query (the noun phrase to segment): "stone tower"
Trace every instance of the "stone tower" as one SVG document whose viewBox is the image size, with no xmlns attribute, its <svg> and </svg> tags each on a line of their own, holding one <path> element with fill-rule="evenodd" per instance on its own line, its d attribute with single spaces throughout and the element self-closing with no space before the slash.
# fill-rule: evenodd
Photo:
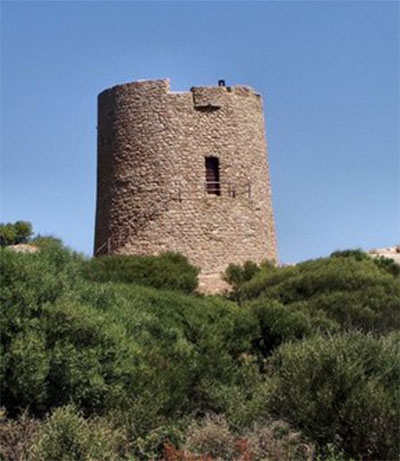
<svg viewBox="0 0 400 461">
<path fill-rule="evenodd" d="M 98 98 L 98 153 L 95 255 L 112 254 L 157 254 L 164 251 L 176 251 L 185 254 L 191 262 L 201 268 L 201 281 L 216 279 L 229 263 L 241 263 L 248 261 L 277 260 L 277 248 L 271 194 L 262 102 L 261 96 L 250 88 L 242 86 L 226 87 L 222 80 L 217 87 L 194 87 L 188 92 L 170 92 L 168 80 L 134 82 L 115 86 L 102 92 Z"/>
</svg>

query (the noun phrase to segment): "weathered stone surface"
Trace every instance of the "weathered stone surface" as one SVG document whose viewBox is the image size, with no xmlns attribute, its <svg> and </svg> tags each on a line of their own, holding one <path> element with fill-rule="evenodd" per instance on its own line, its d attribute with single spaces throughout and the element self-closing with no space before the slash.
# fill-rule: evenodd
<svg viewBox="0 0 400 461">
<path fill-rule="evenodd" d="M 399 266 L 400 264 L 400 245 L 378 249 L 374 249 L 369 251 L 370 255 L 374 257 L 379 257 L 384 256 L 382 257 L 393 259 Z"/>
<path fill-rule="evenodd" d="M 33 245 L 29 244 L 17 244 L 13 245 L 10 245 L 6 247 L 6 249 L 12 251 L 20 253 L 34 253 L 40 250 L 39 249 L 39 248 Z"/>
<path fill-rule="evenodd" d="M 170 92 L 168 79 L 130 83 L 113 87 L 101 93 L 98 99 L 98 170 L 95 242 L 95 254 L 156 254 L 167 250 L 180 252 L 186 255 L 192 263 L 200 267 L 204 276 L 221 273 L 230 262 L 241 263 L 249 259 L 258 262 L 265 259 L 277 260 L 277 249 L 271 195 L 262 103 L 261 96 L 248 87 L 194 87 L 190 92 L 178 93 Z M 207 194 L 205 184 L 205 158 L 210 156 L 219 157 L 221 196 Z"/>
</svg>

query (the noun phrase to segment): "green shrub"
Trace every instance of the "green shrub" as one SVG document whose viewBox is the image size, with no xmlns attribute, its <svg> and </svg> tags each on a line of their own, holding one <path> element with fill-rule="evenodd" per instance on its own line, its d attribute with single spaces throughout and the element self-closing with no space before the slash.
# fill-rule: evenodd
<svg viewBox="0 0 400 461">
<path fill-rule="evenodd" d="M 348 249 L 346 250 L 339 250 L 332 253 L 331 253 L 330 257 L 333 258 L 353 258 L 358 261 L 361 261 L 370 259 L 370 256 L 365 252 L 360 249 Z"/>
<path fill-rule="evenodd" d="M 71 296 L 79 285 L 81 277 L 80 273 L 82 260 L 64 248 L 56 251 L 42 251 L 31 254 L 25 254 L 12 252 L 2 249 L 0 256 L 0 299 L 2 307 L 0 314 L 0 324 L 2 333 L 1 342 L 6 347 L 18 332 L 22 331 L 27 327 L 35 327 L 40 317 L 44 306 L 54 303 L 63 296 Z"/>
<path fill-rule="evenodd" d="M 77 460 L 88 461 L 96 460 L 101 461 L 109 461 L 126 459 L 126 441 L 123 432 L 113 429 L 105 420 L 97 419 L 84 419 L 80 413 L 72 406 L 67 406 L 56 409 L 46 420 L 39 430 L 34 444 L 31 449 L 31 456 L 29 459 L 33 461 L 75 461 Z"/>
<path fill-rule="evenodd" d="M 396 277 L 400 275 L 400 265 L 396 263 L 393 259 L 389 258 L 383 256 L 373 257 L 359 249 L 354 250 L 350 250 L 338 251 L 332 253 L 330 257 L 337 258 L 353 258 L 358 261 L 367 260 L 372 261 L 376 266 L 385 271 Z"/>
<path fill-rule="evenodd" d="M 330 293 L 334 291 L 347 291 L 351 292 L 355 290 L 364 289 L 369 286 L 376 286 L 382 284 L 389 286 L 393 286 L 393 279 L 378 269 L 372 261 L 358 261 L 351 258 L 332 258 L 316 261 L 312 261 L 298 266 L 298 272 L 281 283 L 268 289 L 268 294 L 279 298 L 284 304 L 304 300 L 308 300 L 317 294 L 324 293 Z"/>
<path fill-rule="evenodd" d="M 400 273 L 400 265 L 393 260 L 393 259 L 382 256 L 372 258 L 375 264 L 381 269 L 382 269 L 387 272 L 396 277 L 399 277 Z"/>
<path fill-rule="evenodd" d="M 0 226 L 0 246 L 4 247 L 5 246 L 18 244 L 23 243 L 27 243 L 32 235 L 33 234 L 32 227 L 31 223 L 26 221 L 16 221 L 14 224 L 10 223 L 5 224 L 1 223 Z"/>
<path fill-rule="evenodd" d="M 31 254 L 16 253 L 2 248 L 0 258 L 0 299 L 2 307 L 0 314 L 2 336 L 0 341 L 6 348 L 11 340 L 15 340 L 15 335 L 27 328 L 34 327 L 40 317 L 44 305 L 53 303 L 68 292 L 72 291 L 72 286 L 80 279 L 78 265 L 70 253 L 63 250 L 56 252 L 39 252 Z"/>
<path fill-rule="evenodd" d="M 85 270 L 85 275 L 88 280 L 99 282 L 132 283 L 148 286 L 156 288 L 181 291 L 185 293 L 191 293 L 197 288 L 198 282 L 197 276 L 200 271 L 190 264 L 185 256 L 175 253 L 168 252 L 157 256 L 110 256 L 94 258 L 87 263 Z"/>
<path fill-rule="evenodd" d="M 290 266 L 288 267 L 283 267 L 279 268 L 275 267 L 267 269 L 262 268 L 253 278 L 248 281 L 241 284 L 238 291 L 238 295 L 239 301 L 244 301 L 266 296 L 270 287 L 274 287 L 285 281 L 299 272 L 298 266 Z"/>
<path fill-rule="evenodd" d="M 262 270 L 249 281 L 243 283 L 240 287 L 240 297 L 242 301 L 255 299 L 270 300 L 275 300 L 284 305 L 298 310 L 299 305 L 303 311 L 308 310 L 312 319 L 316 313 L 325 313 L 327 319 L 339 325 L 343 331 L 354 330 L 383 333 L 400 328 L 400 280 L 380 267 L 367 255 L 361 252 L 356 252 L 356 257 L 352 256 L 352 251 L 349 256 L 337 256 L 303 263 L 296 266 L 266 271 Z"/>
<path fill-rule="evenodd" d="M 188 414 L 194 411 L 206 411 L 211 408 L 219 407 L 223 403 L 214 395 L 213 390 L 220 385 L 229 385 L 235 382 L 242 370 L 242 363 L 237 359 L 251 348 L 251 340 L 255 325 L 254 320 L 233 303 L 216 297 L 191 297 L 172 292 L 160 292 L 151 288 L 120 285 L 117 292 L 130 301 L 113 312 L 124 324 L 129 334 L 138 341 L 152 366 L 152 387 L 159 390 L 150 397 L 150 407 L 160 405 L 160 412 L 165 415 Z M 147 408 L 143 418 L 144 422 L 148 421 L 148 416 L 154 413 Z M 248 386 L 244 379 L 241 386 Z M 135 310 L 129 307 L 133 305 Z"/>
<path fill-rule="evenodd" d="M 39 234 L 32 240 L 32 244 L 42 250 L 51 251 L 59 251 L 63 249 L 64 247 L 62 240 L 56 237 L 52 236 L 43 236 Z"/>
<path fill-rule="evenodd" d="M 215 398 L 210 387 L 234 383 L 243 366 L 237 360 L 242 353 L 250 350 L 255 321 L 235 304 L 218 297 L 196 297 L 129 284 L 98 284 L 81 279 L 82 259 L 63 249 L 44 250 L 30 255 L 3 251 L 0 294 L 4 308 L 0 314 L 2 329 L 1 346 L 3 350 L 1 392 L 8 411 L 14 416 L 21 406 L 29 406 L 34 415 L 40 416 L 57 406 L 73 402 L 87 414 L 126 411 L 135 428 L 135 435 L 141 436 L 174 418 L 196 411 L 202 411 L 222 405 Z"/>
<path fill-rule="evenodd" d="M 388 271 L 364 256 L 339 256 L 280 269 L 266 265 L 239 268 L 238 292 L 242 305 L 218 296 L 187 296 L 195 287 L 197 272 L 181 255 L 165 255 L 157 257 L 105 257 L 89 261 L 67 249 L 56 238 L 39 238 L 40 251 L 32 254 L 19 254 L 0 248 L 0 303 L 1 396 L 8 413 L 14 418 L 26 406 L 38 418 L 48 417 L 34 453 L 46 459 L 59 455 L 55 446 L 71 446 L 70 453 L 83 459 L 122 459 L 126 452 L 103 443 L 104 452 L 95 452 L 88 434 L 89 428 L 102 440 L 101 426 L 107 434 L 119 426 L 129 442 L 131 459 L 161 459 L 167 442 L 170 447 L 169 455 L 182 453 L 188 422 L 212 444 L 212 437 L 203 418 L 206 414 L 220 414 L 233 438 L 234 450 L 230 443 L 220 444 L 226 456 L 247 459 L 253 452 L 272 458 L 277 452 L 288 459 L 307 459 L 309 451 L 301 449 L 318 443 L 320 458 L 337 459 L 395 455 L 398 396 L 398 345 L 395 334 L 384 335 L 399 328 L 399 281 Z M 270 417 L 289 420 L 291 427 L 278 438 Z M 374 337 L 362 333 L 333 337 L 338 331 L 373 332 Z M 296 437 L 298 427 L 308 438 Z M 254 425 L 258 421 L 267 421 L 264 427 Z M 148 287 L 146 283 L 167 289 Z M 16 425 L 16 440 L 20 439 Z"/>
<path fill-rule="evenodd" d="M 257 264 L 251 261 L 246 261 L 243 265 L 229 264 L 226 270 L 223 279 L 234 287 L 239 287 L 243 282 L 251 280 L 261 269 Z"/>
<path fill-rule="evenodd" d="M 16 334 L 11 344 L 9 350 L 3 357 L 6 372 L 2 383 L 3 389 L 2 396 L 10 409 L 30 407 L 39 408 L 44 404 L 46 398 L 46 391 L 47 377 L 49 369 L 49 358 L 46 352 L 45 338 L 42 332 L 28 328 Z"/>
<path fill-rule="evenodd" d="M 4 223 L 0 224 L 0 246 L 3 247 L 15 244 L 16 238 L 16 232 L 15 227 L 12 223 L 2 224 Z"/>
<path fill-rule="evenodd" d="M 98 412 L 103 414 L 111 408 L 122 406 L 127 393 L 132 390 L 134 382 L 137 389 L 144 379 L 140 379 L 139 352 L 135 342 L 127 339 L 124 326 L 116 324 L 111 324 L 93 309 L 77 303 L 61 300 L 52 306 L 44 306 L 36 319 L 21 318 L 20 332 L 13 336 L 9 329 L 4 333 L 11 338 L 9 344 L 4 346 L 4 375 L 1 383 L 2 396 L 9 411 L 14 415 L 20 407 L 29 406 L 34 414 L 40 415 L 52 408 L 73 401 L 88 413 Z M 142 372 L 146 369 L 143 363 Z"/>
<path fill-rule="evenodd" d="M 349 331 L 353 330 L 383 334 L 400 328 L 400 291 L 396 280 L 373 286 L 366 286 L 362 289 L 349 291 L 336 291 L 318 294 L 309 299 L 307 303 L 309 312 L 313 315 L 317 312 L 323 312 L 340 327 L 341 331 Z M 292 304 L 289 306 L 296 306 Z"/>
<path fill-rule="evenodd" d="M 262 357 L 268 356 L 277 347 L 284 342 L 297 339 L 301 339 L 311 334 L 312 329 L 311 324 L 311 320 L 306 310 L 299 310 L 291 309 L 273 300 L 259 300 L 248 305 L 257 320 L 259 327 L 259 335 L 253 339 L 253 345 L 258 354 Z"/>
<path fill-rule="evenodd" d="M 243 265 L 229 264 L 222 277 L 225 281 L 231 285 L 232 289 L 228 294 L 229 298 L 241 304 L 242 299 L 241 286 L 252 280 L 260 273 L 271 273 L 278 268 L 272 262 L 266 261 L 263 262 L 259 265 L 251 261 L 246 261 Z"/>
<path fill-rule="evenodd" d="M 16 234 L 16 238 L 15 242 L 16 244 L 23 243 L 27 243 L 33 234 L 32 225 L 30 222 L 24 221 L 18 221 L 14 223 L 14 225 Z"/>
<path fill-rule="evenodd" d="M 132 460 L 147 460 L 151 461 L 156 460 L 166 460 L 163 456 L 165 446 L 171 444 L 174 446 L 178 446 L 182 445 L 183 429 L 176 424 L 174 425 L 171 424 L 167 425 L 163 425 L 150 429 L 145 435 L 136 437 L 131 444 L 131 456 L 133 456 Z M 171 461 L 178 461 L 174 457 Z M 178 424 L 181 425 L 181 420 Z"/>
<path fill-rule="evenodd" d="M 378 340 L 358 333 L 344 336 L 336 336 L 329 338 L 316 337 L 301 342 L 283 344 L 270 360 L 272 389 L 268 400 L 270 408 L 276 415 L 289 421 L 296 427 L 302 428 L 305 434 L 322 447 L 334 444 L 348 456 L 367 460 L 394 459 L 398 457 L 399 437 L 398 425 L 399 417 L 399 389 L 400 369 L 398 357 L 399 347 L 399 336 L 393 334 Z"/>
<path fill-rule="evenodd" d="M 219 414 L 223 414 L 229 424 L 235 431 L 240 432 L 252 425 L 256 421 L 264 418 L 268 416 L 268 410 L 265 405 L 265 401 L 269 393 L 269 382 L 265 382 L 265 378 L 259 371 L 259 363 L 254 355 L 247 353 L 243 353 L 238 360 L 236 373 L 232 379 L 223 381 L 222 380 L 204 381 L 208 389 L 207 395 L 209 400 L 208 406 L 204 408 L 205 412 L 213 411 Z"/>
<path fill-rule="evenodd" d="M 19 254 L 4 250 L 0 259 L 0 296 L 2 307 L 0 314 L 1 327 L 2 365 L 1 395 L 8 410 L 12 416 L 21 408 L 28 405 L 34 414 L 40 415 L 48 411 L 53 405 L 58 406 L 73 400 L 87 411 L 104 411 L 107 406 L 117 405 L 117 401 L 123 400 L 120 380 L 129 376 L 132 382 L 137 373 L 131 358 L 137 348 L 134 342 L 127 341 L 125 327 L 116 323 L 110 323 L 94 307 L 82 304 L 80 292 L 86 284 L 80 278 L 81 260 L 66 250 L 61 249 L 30 254 Z"/>
</svg>

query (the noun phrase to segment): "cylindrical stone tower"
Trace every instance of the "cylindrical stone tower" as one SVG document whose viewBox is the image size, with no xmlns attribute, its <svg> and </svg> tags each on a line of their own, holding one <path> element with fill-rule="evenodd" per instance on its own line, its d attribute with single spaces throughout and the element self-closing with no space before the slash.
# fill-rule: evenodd
<svg viewBox="0 0 400 461">
<path fill-rule="evenodd" d="M 239 86 L 227 87 L 221 81 L 218 87 L 194 87 L 188 92 L 170 92 L 168 80 L 134 82 L 116 86 L 102 92 L 98 98 L 98 156 L 95 255 L 114 254 L 157 254 L 164 251 L 177 251 L 187 256 L 191 262 L 201 268 L 203 278 L 218 276 L 230 262 L 241 263 L 248 261 L 277 260 L 277 250 L 261 96 L 248 87 Z"/>
</svg>

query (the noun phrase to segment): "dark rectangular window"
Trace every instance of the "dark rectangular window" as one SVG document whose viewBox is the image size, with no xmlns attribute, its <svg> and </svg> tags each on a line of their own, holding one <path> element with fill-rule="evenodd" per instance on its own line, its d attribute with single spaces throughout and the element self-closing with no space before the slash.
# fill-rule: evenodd
<svg viewBox="0 0 400 461">
<path fill-rule="evenodd" d="M 208 194 L 212 194 L 220 196 L 221 194 L 220 186 L 219 167 L 219 159 L 216 157 L 205 157 L 206 177 L 206 190 Z"/>
</svg>

